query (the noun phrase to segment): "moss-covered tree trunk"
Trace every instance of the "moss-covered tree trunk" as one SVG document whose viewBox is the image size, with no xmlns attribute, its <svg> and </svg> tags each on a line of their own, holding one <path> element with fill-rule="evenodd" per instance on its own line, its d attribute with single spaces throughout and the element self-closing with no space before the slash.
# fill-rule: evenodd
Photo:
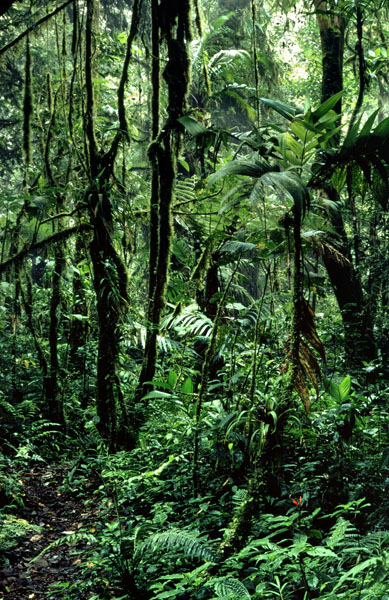
<svg viewBox="0 0 389 600">
<path fill-rule="evenodd" d="M 69 330 L 69 364 L 70 370 L 82 374 L 85 368 L 85 359 L 81 356 L 82 350 L 86 342 L 88 329 L 87 317 L 88 313 L 83 277 L 76 268 L 73 273 L 72 284 L 72 291 L 73 303 L 72 312 L 73 314 Z M 87 246 L 87 241 L 80 232 L 76 238 L 74 256 L 74 267 L 80 264 L 84 257 L 84 253 Z"/>
<path fill-rule="evenodd" d="M 93 282 L 96 296 L 98 323 L 97 396 L 97 412 L 100 420 L 98 426 L 101 436 L 108 444 L 111 450 L 116 450 L 117 432 L 117 410 L 119 403 L 123 409 L 122 396 L 117 370 L 120 332 L 119 326 L 127 305 L 127 276 L 125 268 L 114 246 L 113 239 L 114 223 L 110 195 L 110 182 L 120 139 L 119 135 L 115 137 L 109 150 L 105 153 L 98 149 L 95 133 L 95 112 L 93 78 L 93 60 L 97 35 L 98 0 L 87 0 L 87 9 L 85 47 L 85 66 L 86 100 L 85 128 L 89 176 L 90 182 L 85 199 L 89 209 L 89 214 L 93 229 L 93 236 L 90 246 L 90 253 L 93 266 Z"/>
<path fill-rule="evenodd" d="M 150 204 L 150 239 L 149 294 L 147 317 L 147 337 L 142 368 L 135 396 L 136 403 L 151 389 L 150 382 L 154 378 L 157 356 L 157 344 L 162 313 L 165 306 L 165 291 L 168 279 L 173 230 L 172 223 L 172 207 L 176 177 L 176 164 L 180 146 L 182 128 L 178 120 L 185 112 L 190 76 L 190 63 L 187 46 L 191 38 L 191 0 L 174 3 L 167 9 L 163 2 L 152 0 L 152 83 L 153 87 L 152 110 L 152 132 L 153 138 L 148 151 L 152 169 L 152 188 Z M 160 96 L 160 40 L 166 41 L 167 50 L 167 62 L 163 75 L 168 91 L 168 117 L 163 126 L 159 128 Z M 144 416 L 139 414 L 135 417 L 138 424 L 142 422 Z"/>
<path fill-rule="evenodd" d="M 322 102 L 343 89 L 343 65 L 345 22 L 339 11 L 332 0 L 315 0 L 315 8 L 321 43 L 322 57 Z M 340 115 L 342 107 L 341 98 L 333 109 Z"/>
</svg>

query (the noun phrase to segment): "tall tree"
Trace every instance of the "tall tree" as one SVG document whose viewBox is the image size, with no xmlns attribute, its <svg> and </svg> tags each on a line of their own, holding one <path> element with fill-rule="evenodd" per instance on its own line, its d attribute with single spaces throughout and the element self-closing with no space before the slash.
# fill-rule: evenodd
<svg viewBox="0 0 389 600">
<path fill-rule="evenodd" d="M 351 253 L 351 245 L 347 235 L 339 201 L 339 194 L 329 182 L 319 182 L 328 198 L 338 204 L 338 210 L 329 211 L 330 219 L 336 235 L 334 243 L 345 259 L 340 261 L 338 254 L 331 252 L 324 252 L 323 258 L 342 316 L 345 328 L 347 350 L 351 353 L 357 364 L 374 359 L 378 355 L 374 339 L 372 317 L 365 299 L 360 276 L 355 268 Z M 320 35 L 322 58 L 322 94 L 321 98 L 322 103 L 343 90 L 344 41 L 346 26 L 346 20 L 338 3 L 331 0 L 315 0 L 315 11 Z M 341 98 L 334 108 L 339 115 L 339 122 L 342 108 Z"/>
</svg>

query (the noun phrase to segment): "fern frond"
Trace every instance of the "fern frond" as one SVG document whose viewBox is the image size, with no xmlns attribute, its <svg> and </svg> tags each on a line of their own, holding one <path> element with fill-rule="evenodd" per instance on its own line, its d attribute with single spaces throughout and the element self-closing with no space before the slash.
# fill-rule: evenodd
<svg viewBox="0 0 389 600">
<path fill-rule="evenodd" d="M 191 334 L 199 336 L 210 336 L 212 329 L 212 321 L 208 317 L 198 310 L 197 305 L 190 305 L 184 309 L 180 315 L 178 315 L 171 325 L 172 327 L 176 328 L 179 335 Z"/>
<path fill-rule="evenodd" d="M 389 530 L 380 530 L 378 531 L 374 531 L 369 533 L 361 539 L 361 544 L 366 548 L 369 553 L 379 553 L 383 548 L 387 548 L 389 545 Z"/>
<path fill-rule="evenodd" d="M 175 186 L 175 195 L 178 202 L 188 202 L 195 201 L 196 199 L 195 187 L 196 181 L 194 176 L 183 179 L 177 179 Z"/>
<path fill-rule="evenodd" d="M 211 548 L 207 545 L 192 532 L 178 529 L 171 529 L 167 531 L 155 534 L 150 537 L 137 547 L 136 553 L 143 553 L 148 550 L 154 551 L 159 548 L 165 548 L 169 551 L 181 551 L 187 556 L 192 559 L 196 558 L 203 561 L 215 562 L 216 558 L 215 554 Z"/>
<path fill-rule="evenodd" d="M 89 545 L 93 545 L 97 543 L 97 538 L 93 535 L 89 533 L 83 532 L 77 532 L 79 533 L 69 534 L 61 537 L 51 543 L 42 550 L 39 554 L 28 562 L 33 563 L 38 559 L 52 549 L 61 545 L 64 544 L 71 546 L 75 545 L 81 542 L 85 542 Z"/>
<path fill-rule="evenodd" d="M 359 545 L 360 541 L 358 532 L 354 525 L 347 520 L 342 517 L 341 516 L 331 530 L 331 534 L 327 540 L 327 545 L 331 548 L 342 548 L 346 546 L 350 547 L 352 545 Z"/>
<path fill-rule="evenodd" d="M 215 581 L 214 585 L 215 591 L 219 598 L 223 600 L 250 600 L 251 596 L 244 584 L 238 580 L 234 578 L 226 578 Z"/>
</svg>

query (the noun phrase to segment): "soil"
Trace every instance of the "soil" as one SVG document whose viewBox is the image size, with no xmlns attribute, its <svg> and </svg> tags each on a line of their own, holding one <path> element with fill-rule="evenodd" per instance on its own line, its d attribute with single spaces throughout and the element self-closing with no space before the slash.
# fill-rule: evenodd
<svg viewBox="0 0 389 600">
<path fill-rule="evenodd" d="M 72 533 L 94 531 L 93 525 L 98 517 L 99 509 L 84 506 L 84 501 L 63 490 L 63 483 L 69 468 L 61 465 L 39 465 L 20 475 L 20 481 L 23 486 L 23 506 L 12 511 L 19 518 L 25 519 L 31 524 L 39 526 L 39 532 L 32 531 L 6 556 L 6 560 L 0 560 L 0 600 L 39 600 L 45 598 L 62 599 L 68 597 L 65 589 L 55 591 L 52 584 L 77 582 L 80 578 L 80 568 L 86 543 L 82 542 L 74 546 L 69 546 L 65 543 L 52 547 L 40 556 L 41 552 L 56 540 Z M 80 592 L 72 597 L 87 600 L 94 595 L 97 591 Z"/>
</svg>

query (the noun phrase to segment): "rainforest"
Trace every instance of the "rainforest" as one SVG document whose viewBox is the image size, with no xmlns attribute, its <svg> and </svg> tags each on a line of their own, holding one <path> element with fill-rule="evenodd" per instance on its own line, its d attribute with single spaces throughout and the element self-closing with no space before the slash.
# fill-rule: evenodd
<svg viewBox="0 0 389 600">
<path fill-rule="evenodd" d="M 9 600 L 389 600 L 389 0 L 34 0 L 2 0 L 0 14 L 0 597 Z"/>
</svg>

